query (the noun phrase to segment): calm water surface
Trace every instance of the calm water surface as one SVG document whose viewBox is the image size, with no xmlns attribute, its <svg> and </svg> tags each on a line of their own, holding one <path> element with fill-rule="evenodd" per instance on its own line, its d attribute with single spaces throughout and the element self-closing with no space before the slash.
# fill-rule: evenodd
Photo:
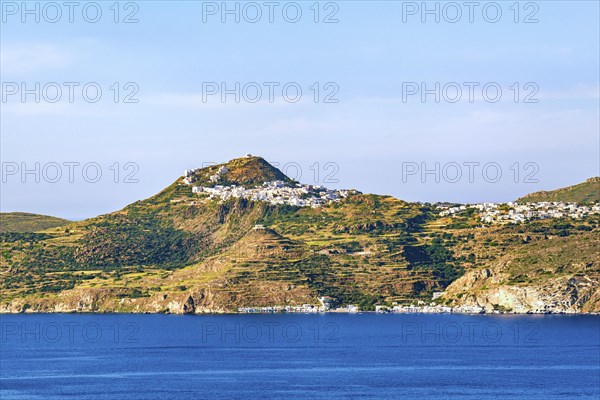
<svg viewBox="0 0 600 400">
<path fill-rule="evenodd" d="M 94 399 L 344 399 L 353 398 L 378 399 L 600 399 L 600 316 L 503 316 L 335 314 L 317 315 L 245 315 L 211 316 L 41 314 L 37 315 L 0 315 L 0 399 Z"/>
</svg>

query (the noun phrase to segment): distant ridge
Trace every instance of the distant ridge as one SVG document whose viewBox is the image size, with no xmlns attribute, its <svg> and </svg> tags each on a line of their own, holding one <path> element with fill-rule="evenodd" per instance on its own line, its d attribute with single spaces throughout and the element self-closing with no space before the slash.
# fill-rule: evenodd
<svg viewBox="0 0 600 400">
<path fill-rule="evenodd" d="M 530 202 L 565 202 L 588 203 L 600 202 L 600 177 L 593 177 L 586 180 L 585 182 L 575 185 L 550 191 L 540 191 L 532 193 L 518 199 L 517 202 L 523 203 Z"/>
<path fill-rule="evenodd" d="M 29 233 L 70 224 L 72 221 L 51 216 L 19 212 L 10 212 L 8 213 L 0 213 L 0 233 L 14 232 L 23 233 Z"/>
</svg>

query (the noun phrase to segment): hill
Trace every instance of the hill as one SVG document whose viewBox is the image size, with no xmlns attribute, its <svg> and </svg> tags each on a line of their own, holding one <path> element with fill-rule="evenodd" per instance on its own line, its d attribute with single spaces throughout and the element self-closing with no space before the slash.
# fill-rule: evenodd
<svg viewBox="0 0 600 400">
<path fill-rule="evenodd" d="M 534 202 L 564 202 L 587 203 L 591 203 L 600 202 L 600 177 L 593 177 L 580 184 L 575 185 L 550 191 L 541 191 L 529 194 L 515 201 L 519 203 Z"/>
<path fill-rule="evenodd" d="M 292 182 L 289 178 L 262 158 L 250 155 L 245 157 L 234 159 L 226 163 L 199 169 L 189 170 L 185 172 L 183 179 L 188 179 L 196 185 L 212 187 L 216 185 L 243 185 L 247 187 L 253 187 L 271 181 L 281 181 Z"/>
<path fill-rule="evenodd" d="M 55 217 L 28 213 L 16 212 L 11 212 L 9 213 L 0 213 L 0 233 L 13 232 L 30 232 L 30 233 L 47 229 L 66 225 L 72 222 L 70 221 Z"/>
<path fill-rule="evenodd" d="M 227 163 L 189 171 L 155 196 L 132 204 L 116 212 L 35 233 L 0 233 L 0 312 L 58 312 L 62 311 L 198 313 L 235 311 L 240 307 L 317 304 L 319 296 L 331 296 L 338 305 L 356 304 L 368 311 L 376 305 L 430 301 L 433 292 L 448 291 L 440 301 L 455 305 L 478 301 L 485 288 L 473 286 L 471 277 L 491 268 L 510 286 L 546 291 L 550 276 L 558 271 L 564 279 L 589 279 L 591 289 L 597 289 L 598 261 L 593 252 L 599 243 L 600 226 L 597 215 L 575 220 L 542 220 L 514 225 L 482 225 L 474 212 L 443 217 L 435 205 L 405 202 L 396 198 L 347 190 L 330 190 L 293 181 L 260 157 L 244 157 Z M 582 288 L 574 295 L 567 286 L 553 287 L 564 304 L 551 311 L 577 310 L 600 311 L 600 304 Z M 569 248 L 577 249 L 572 266 L 568 266 Z M 524 256 L 518 262 L 503 259 L 508 254 Z M 504 303 L 492 299 L 486 306 L 491 309 Z M 554 254 L 557 248 L 565 248 L 565 254 Z M 522 311 L 531 305 L 513 308 Z M 510 265 L 523 265 L 511 270 Z"/>
<path fill-rule="evenodd" d="M 470 269 L 447 288 L 444 300 L 450 305 L 483 306 L 488 312 L 501 311 L 524 313 L 553 313 L 598 312 L 600 308 L 600 260 L 598 231 L 587 224 L 582 224 L 565 236 L 559 234 L 560 224 L 553 225 L 540 222 L 529 228 L 524 237 L 523 228 L 506 227 L 495 233 L 489 232 L 483 233 L 494 240 L 487 243 L 501 250 L 482 266 Z M 595 226 L 599 224 L 597 220 L 591 222 Z"/>
</svg>

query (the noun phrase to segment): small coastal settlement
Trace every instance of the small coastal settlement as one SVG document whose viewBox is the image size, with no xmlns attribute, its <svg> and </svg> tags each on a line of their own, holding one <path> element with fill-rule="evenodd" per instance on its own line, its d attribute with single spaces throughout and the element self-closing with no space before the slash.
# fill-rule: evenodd
<svg viewBox="0 0 600 400">
<path fill-rule="evenodd" d="M 335 299 L 328 296 L 324 296 L 319 298 L 321 305 L 317 306 L 309 304 L 305 304 L 300 306 L 282 306 L 260 307 L 242 307 L 237 310 L 241 313 L 323 313 L 327 312 L 346 313 L 356 313 L 361 311 L 357 305 L 349 305 L 341 307 L 331 307 Z M 381 305 L 375 307 L 375 312 L 380 313 L 401 313 L 405 314 L 426 313 L 455 313 L 478 314 L 486 312 L 483 307 L 473 306 L 467 306 L 453 307 L 438 305 L 433 302 L 427 305 L 424 301 L 419 301 L 417 305 L 412 305 L 404 306 L 395 304 L 390 307 Z M 441 296 L 444 292 L 435 292 L 434 298 Z"/>
</svg>

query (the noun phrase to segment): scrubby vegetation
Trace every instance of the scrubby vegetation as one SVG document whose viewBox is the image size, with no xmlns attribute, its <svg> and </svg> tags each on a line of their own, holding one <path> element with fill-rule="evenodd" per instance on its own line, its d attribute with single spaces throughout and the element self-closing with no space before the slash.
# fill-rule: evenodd
<svg viewBox="0 0 600 400">
<path fill-rule="evenodd" d="M 432 205 L 406 202 L 387 196 L 356 194 L 321 208 L 278 206 L 238 199 L 218 202 L 192 195 L 190 187 L 178 181 L 155 196 L 132 204 L 120 211 L 70 225 L 48 228 L 42 232 L 0 233 L 0 301 L 23 298 L 32 304 L 36 296 L 52 297 L 71 289 L 105 289 L 116 299 L 141 299 L 206 291 L 210 290 L 230 302 L 225 306 L 289 304 L 316 300 L 321 295 L 331 296 L 340 304 L 355 304 L 368 311 L 378 304 L 430 299 L 432 292 L 442 290 L 467 271 L 491 265 L 507 253 L 520 254 L 516 267 L 509 269 L 508 282 L 517 285 L 529 284 L 569 269 L 563 258 L 549 259 L 542 254 L 552 254 L 552 248 L 543 244 L 557 238 L 565 238 L 582 252 L 594 250 L 600 225 L 598 218 L 533 221 L 521 224 L 483 226 L 473 212 L 453 218 L 441 217 Z M 280 172 L 256 158 L 233 160 L 227 164 L 236 183 L 254 183 L 281 178 Z M 215 168 L 198 172 L 198 179 L 208 176 Z"/>
<path fill-rule="evenodd" d="M 19 232 L 23 233 L 28 232 L 30 233 L 52 228 L 66 225 L 72 222 L 67 220 L 50 216 L 27 213 L 14 212 L 10 213 L 0 213 L 0 233 L 13 232 Z"/>
<path fill-rule="evenodd" d="M 582 183 L 575 185 L 551 191 L 542 191 L 529 194 L 517 200 L 517 202 L 572 202 L 586 204 L 600 202 L 600 177 L 595 177 L 589 179 Z"/>
</svg>

